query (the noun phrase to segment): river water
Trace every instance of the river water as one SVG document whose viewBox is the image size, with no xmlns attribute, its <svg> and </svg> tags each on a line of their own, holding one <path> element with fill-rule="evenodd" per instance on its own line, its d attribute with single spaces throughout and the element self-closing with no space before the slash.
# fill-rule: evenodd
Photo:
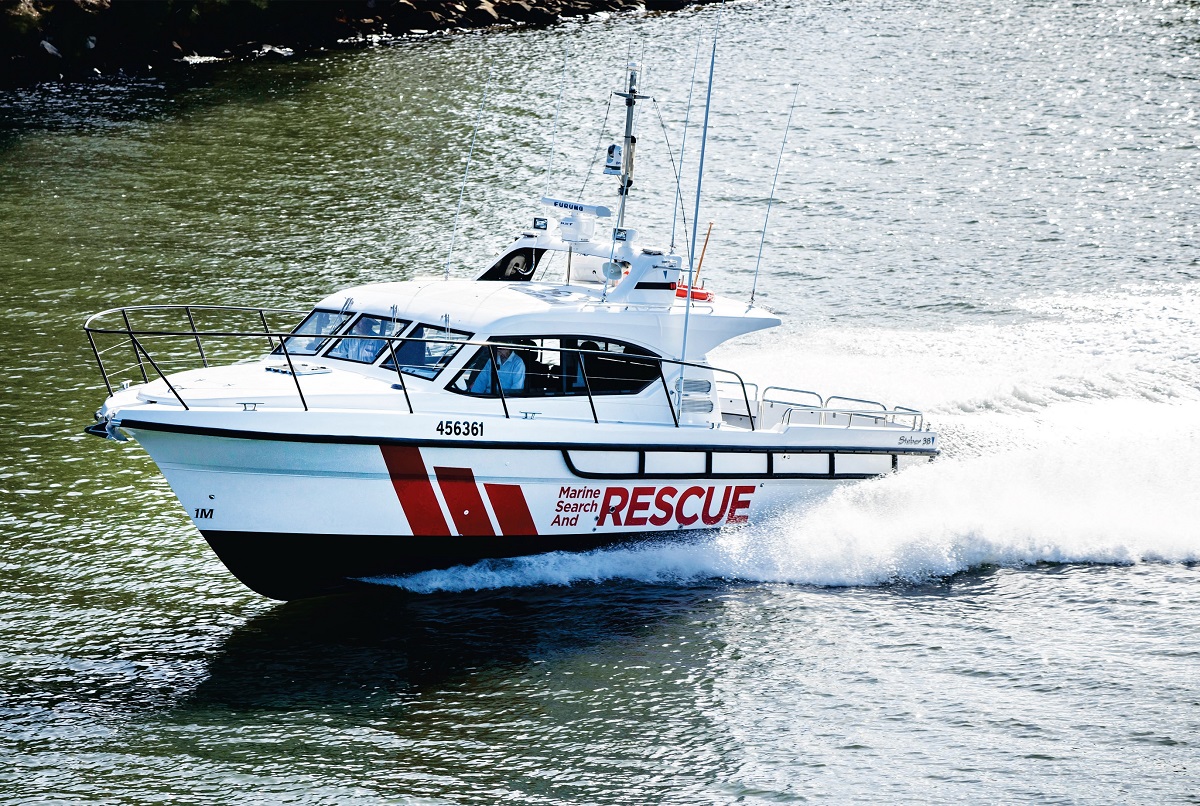
<svg viewBox="0 0 1200 806">
<path fill-rule="evenodd" d="M 591 803 L 992 802 L 1200 802 L 1200 209 L 1200 8 L 1191 2 L 1005 0 L 835 3 L 801 0 L 596 19 L 535 31 L 501 31 L 428 38 L 317 58 L 195 68 L 0 94 L 0 337 L 7 357 L 0 434 L 0 798 L 7 802 Z M 605 108 L 631 54 L 648 65 L 631 220 L 647 239 L 670 241 L 673 175 L 663 131 L 678 154 L 698 42 L 702 99 L 709 38 L 721 14 L 701 224 L 714 221 L 705 282 L 726 296 L 748 298 L 771 181 L 794 89 L 800 88 L 764 248 L 757 300 L 784 315 L 784 327 L 736 342 L 712 357 L 754 379 L 924 408 L 945 440 L 938 462 L 802 503 L 760 525 L 700 542 L 535 558 L 400 579 L 371 596 L 279 604 L 249 593 L 221 567 L 139 448 L 82 436 L 104 394 L 80 326 L 87 313 L 112 306 L 183 301 L 304 307 L 338 287 L 442 271 L 474 124 L 481 122 L 450 267 L 465 277 L 540 212 L 532 200 L 545 191 L 576 197 L 599 143 L 615 138 L 621 107 Z M 692 107 L 682 176 L 690 226 L 701 106 Z M 593 171 L 584 199 L 611 205 L 614 181 Z"/>
</svg>

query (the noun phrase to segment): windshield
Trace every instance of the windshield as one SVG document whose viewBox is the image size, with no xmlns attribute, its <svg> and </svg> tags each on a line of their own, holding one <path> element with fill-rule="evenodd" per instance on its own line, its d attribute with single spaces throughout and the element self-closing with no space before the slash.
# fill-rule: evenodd
<svg viewBox="0 0 1200 806">
<path fill-rule="evenodd" d="M 289 337 L 286 341 L 287 353 L 294 355 L 315 355 L 327 341 L 329 336 L 336 332 L 350 317 L 351 313 L 323 310 L 315 310 L 292 332 L 299 335 L 312 335 L 310 338 Z M 282 352 L 277 348 L 274 352 L 278 354 Z"/>
<path fill-rule="evenodd" d="M 395 359 L 389 354 L 382 366 L 394 370 L 398 359 L 401 372 L 428 379 L 432 379 L 451 361 L 461 348 L 460 342 L 470 339 L 471 333 L 445 329 L 434 326 L 421 324 L 414 328 L 409 335 L 411 339 L 431 339 L 427 342 L 406 340 L 397 345 L 395 352 Z"/>
<path fill-rule="evenodd" d="M 351 338 L 356 336 L 371 337 L 381 337 L 394 336 L 403 332 L 410 323 L 403 320 L 396 320 L 386 317 L 362 315 L 347 332 L 345 337 L 337 341 L 326 355 L 328 357 L 369 364 L 373 364 L 388 347 L 388 342 L 382 338 Z"/>
</svg>

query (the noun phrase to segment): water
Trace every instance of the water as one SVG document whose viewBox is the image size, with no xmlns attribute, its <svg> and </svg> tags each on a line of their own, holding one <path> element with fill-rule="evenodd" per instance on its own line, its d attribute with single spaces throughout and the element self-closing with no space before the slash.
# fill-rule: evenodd
<svg viewBox="0 0 1200 806">
<path fill-rule="evenodd" d="M 280 802 L 546 803 L 884 801 L 1197 802 L 1200 513 L 1200 249 L 1197 242 L 1199 11 L 1191 2 L 737 3 L 724 9 L 701 223 L 716 221 L 704 275 L 721 294 L 747 297 L 768 191 L 795 82 L 802 85 L 767 238 L 758 299 L 786 316 L 784 328 L 744 339 L 713 357 L 753 378 L 925 408 L 944 438 L 939 462 L 796 505 L 758 526 L 700 542 L 526 559 L 399 579 L 369 598 L 275 604 L 246 591 L 221 568 L 139 448 L 101 443 L 79 433 L 103 395 L 79 324 L 98 308 L 176 301 L 303 306 L 341 286 L 441 271 L 481 87 L 495 69 L 451 264 L 457 275 L 486 260 L 533 216 L 538 193 L 577 194 L 625 59 L 645 52 L 647 84 L 678 152 L 697 35 L 711 32 L 717 8 L 441 38 L 281 64 L 203 66 L 194 74 L 121 78 L 0 95 L 0 242 L 6 382 L 1 401 L 0 791 L 8 802 Z M 653 105 L 641 116 L 637 189 L 629 212 L 640 231 L 669 239 L 672 174 Z M 552 178 L 545 178 L 553 110 L 562 86 L 563 110 Z M 594 176 L 585 197 L 607 204 L 614 182 Z M 693 178 L 699 140 L 691 130 L 684 174 Z"/>
</svg>

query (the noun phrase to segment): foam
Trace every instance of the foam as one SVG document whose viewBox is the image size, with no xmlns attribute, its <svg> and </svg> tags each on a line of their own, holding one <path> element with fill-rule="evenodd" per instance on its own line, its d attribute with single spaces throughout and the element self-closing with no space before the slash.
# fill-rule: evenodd
<svg viewBox="0 0 1200 806">
<path fill-rule="evenodd" d="M 935 415 L 988 412 L 1033 413 L 1062 402 L 1127 398 L 1162 402 L 1200 399 L 1200 283 L 1135 285 L 1115 291 L 1085 295 L 1060 295 L 1022 300 L 1017 305 L 1020 321 L 967 322 L 937 330 L 871 325 L 815 325 L 757 334 L 747 343 L 719 349 L 711 356 L 714 365 L 731 367 L 749 379 L 768 379 L 774 384 L 916 407 Z"/>
</svg>

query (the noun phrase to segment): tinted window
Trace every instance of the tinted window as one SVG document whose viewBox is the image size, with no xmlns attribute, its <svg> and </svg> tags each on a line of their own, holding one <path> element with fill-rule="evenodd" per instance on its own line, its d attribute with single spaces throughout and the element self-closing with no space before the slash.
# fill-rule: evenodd
<svg viewBox="0 0 1200 806">
<path fill-rule="evenodd" d="M 396 346 L 395 359 L 399 361 L 401 372 L 429 379 L 434 378 L 446 364 L 450 362 L 461 348 L 459 342 L 468 340 L 471 334 L 460 331 L 450 330 L 422 324 L 414 328 L 408 338 Z M 394 370 L 396 366 L 392 356 L 388 355 L 382 366 Z M 410 340 L 412 339 L 432 339 L 427 342 Z"/>
<path fill-rule="evenodd" d="M 634 394 L 640 392 L 653 382 L 659 381 L 660 375 L 658 363 L 653 353 L 638 347 L 620 342 L 588 339 L 581 337 L 577 340 L 581 349 L 582 370 L 576 370 L 576 386 L 585 374 L 593 395 L 618 394 Z M 593 343 L 597 346 L 595 352 L 589 348 Z M 583 394 L 584 390 L 577 390 L 575 394 Z"/>
<path fill-rule="evenodd" d="M 660 378 L 655 354 L 636 346 L 607 339 L 578 336 L 550 336 L 533 338 L 522 336 L 497 336 L 489 340 L 512 345 L 512 351 L 523 363 L 523 372 L 511 363 L 512 359 L 500 354 L 502 347 L 494 347 L 499 368 L 499 380 L 506 397 L 536 397 L 586 395 L 590 389 L 592 395 L 636 394 Z M 452 391 L 476 396 L 497 397 L 489 347 L 479 349 L 448 387 Z"/>
<path fill-rule="evenodd" d="M 527 396 L 534 369 L 528 351 L 508 346 L 480 347 L 451 385 L 450 389 L 469 394 L 488 397 L 497 397 L 496 388 L 497 381 L 506 396 Z M 492 339 L 496 341 L 509 341 L 506 339 Z"/>
<path fill-rule="evenodd" d="M 329 357 L 369 364 L 373 364 L 387 349 L 388 342 L 382 339 L 350 338 L 354 336 L 393 336 L 403 332 L 410 322 L 383 317 L 363 315 L 348 330 L 345 337 L 336 342 L 326 355 Z"/>
</svg>

